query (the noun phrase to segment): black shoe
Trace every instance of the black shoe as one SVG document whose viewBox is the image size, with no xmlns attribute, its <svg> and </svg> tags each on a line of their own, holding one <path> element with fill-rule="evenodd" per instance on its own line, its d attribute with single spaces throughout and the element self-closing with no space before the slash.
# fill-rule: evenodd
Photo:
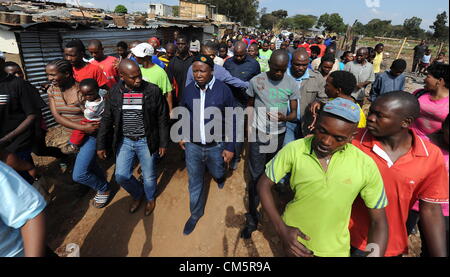
<svg viewBox="0 0 450 277">
<path fill-rule="evenodd" d="M 184 235 L 188 235 L 193 232 L 193 231 L 195 228 L 198 221 L 198 219 L 193 219 L 191 216 L 186 223 L 184 228 L 183 233 Z"/>
<path fill-rule="evenodd" d="M 253 217 L 251 214 L 248 213 L 245 215 L 247 219 L 246 220 L 245 226 L 241 233 L 241 238 L 248 239 L 250 239 L 253 232 L 257 230 L 258 220 L 258 219 Z"/>
<path fill-rule="evenodd" d="M 225 184 L 225 178 L 218 179 L 214 178 L 214 180 L 218 183 L 218 187 L 219 189 L 223 189 Z"/>
</svg>

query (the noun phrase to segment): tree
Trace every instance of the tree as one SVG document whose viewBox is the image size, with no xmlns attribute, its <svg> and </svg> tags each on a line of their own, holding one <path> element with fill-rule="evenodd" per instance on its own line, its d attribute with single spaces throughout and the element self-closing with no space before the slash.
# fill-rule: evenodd
<svg viewBox="0 0 450 277">
<path fill-rule="evenodd" d="M 430 28 L 434 30 L 433 38 L 440 40 L 448 40 L 449 36 L 448 31 L 449 33 L 449 26 L 447 26 L 447 22 L 448 18 L 446 11 L 442 13 L 437 15 L 436 20 L 430 27 Z"/>
<path fill-rule="evenodd" d="M 365 35 L 366 33 L 366 29 L 365 25 L 360 22 L 357 22 L 353 25 L 352 30 L 353 32 L 358 35 Z"/>
<path fill-rule="evenodd" d="M 123 5 L 117 5 L 115 8 L 114 12 L 117 13 L 122 13 L 126 14 L 128 12 L 127 8 Z"/>
<path fill-rule="evenodd" d="M 271 30 L 273 29 L 276 24 L 277 24 L 278 20 L 276 17 L 271 14 L 263 14 L 265 15 L 261 16 L 260 23 L 262 29 Z"/>
<path fill-rule="evenodd" d="M 422 19 L 417 17 L 411 17 L 413 18 L 405 19 L 403 26 L 403 35 L 406 37 L 420 37 L 424 32 L 420 27 L 421 22 L 422 24 Z"/>
<path fill-rule="evenodd" d="M 337 13 L 330 14 L 326 13 L 320 16 L 318 21 L 317 22 L 316 27 L 319 28 L 324 27 L 327 32 L 333 32 L 340 33 L 345 32 L 345 24 L 342 17 Z"/>
<path fill-rule="evenodd" d="M 296 16 L 292 17 L 292 23 L 295 29 L 307 30 L 313 27 L 317 20 L 317 17 L 312 15 L 294 15 Z"/>
<path fill-rule="evenodd" d="M 258 16 L 259 0 L 236 0 L 232 1 L 226 0 L 187 0 L 185 1 L 193 3 L 210 4 L 216 6 L 219 14 L 224 14 L 232 20 L 236 22 L 240 22 L 244 25 L 249 26 L 255 26 L 257 22 Z"/>
<path fill-rule="evenodd" d="M 366 24 L 365 29 L 365 35 L 368 36 L 372 37 L 377 36 L 385 36 L 391 32 L 391 20 L 372 19 Z"/>
<path fill-rule="evenodd" d="M 180 11 L 179 6 L 172 6 L 173 16 L 175 17 L 179 17 L 180 13 L 178 12 Z"/>
<path fill-rule="evenodd" d="M 288 12 L 285 10 L 275 10 L 277 11 L 273 11 L 271 14 L 278 19 L 284 19 L 288 17 Z"/>
</svg>

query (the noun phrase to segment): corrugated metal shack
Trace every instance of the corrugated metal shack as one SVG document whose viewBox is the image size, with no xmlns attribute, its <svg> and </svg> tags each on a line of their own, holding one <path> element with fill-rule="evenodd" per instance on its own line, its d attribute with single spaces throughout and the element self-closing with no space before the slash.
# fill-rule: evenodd
<svg viewBox="0 0 450 277">
<path fill-rule="evenodd" d="M 101 40 L 105 48 L 105 54 L 108 55 L 114 54 L 116 50 L 116 44 L 120 41 L 130 42 L 136 40 L 147 41 L 150 37 L 155 36 L 159 37 L 164 43 L 173 40 L 173 31 L 178 30 L 189 39 L 193 36 L 203 41 L 210 38 L 209 28 L 205 31 L 203 26 L 197 27 L 187 24 L 156 22 L 146 26 L 129 26 L 125 28 L 118 27 L 111 24 L 104 28 L 95 28 L 81 24 L 71 24 L 60 22 L 43 22 L 23 25 L 12 25 L 0 24 L 0 50 L 6 53 L 7 60 L 12 60 L 18 62 L 24 70 L 26 78 L 34 85 L 39 88 L 42 85 L 47 83 L 47 78 L 45 72 L 45 67 L 47 63 L 53 60 L 63 58 L 63 48 L 66 43 L 73 39 L 81 39 L 86 45 L 92 39 L 97 39 Z M 48 126 L 51 127 L 57 124 L 51 115 L 49 109 L 44 110 L 44 116 Z M 48 104 L 48 96 L 42 92 L 42 97 Z"/>
</svg>

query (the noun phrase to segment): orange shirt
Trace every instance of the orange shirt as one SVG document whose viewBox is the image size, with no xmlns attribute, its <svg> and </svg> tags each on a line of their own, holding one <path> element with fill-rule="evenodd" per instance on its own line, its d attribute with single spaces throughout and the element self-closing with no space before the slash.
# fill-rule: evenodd
<svg viewBox="0 0 450 277">
<path fill-rule="evenodd" d="M 325 53 L 327 46 L 324 44 L 311 44 L 310 47 L 314 46 L 318 46 L 321 50 L 320 56 L 319 54 L 318 57 L 322 57 L 326 54 Z"/>
<path fill-rule="evenodd" d="M 90 64 L 92 63 L 87 63 L 83 68 L 79 69 L 73 67 L 75 81 L 80 83 L 82 80 L 91 78 L 96 80 L 100 88 L 104 85 L 107 85 L 108 81 L 107 81 L 106 77 L 101 68 L 96 65 Z"/>
<path fill-rule="evenodd" d="M 102 70 L 105 76 L 106 76 L 107 82 L 108 87 L 111 88 L 117 83 L 119 79 L 119 75 L 117 70 L 114 66 L 118 59 L 114 57 L 110 56 L 107 56 L 103 61 L 99 62 L 94 59 L 91 59 L 89 63 L 99 66 Z"/>
<path fill-rule="evenodd" d="M 375 161 L 382 176 L 388 201 L 386 209 L 386 214 L 389 227 L 389 238 L 385 256 L 397 256 L 408 252 L 408 237 L 406 227 L 406 223 L 410 209 L 418 199 L 434 203 L 443 203 L 448 202 L 449 185 L 446 168 L 442 154 L 439 148 L 431 143 L 421 139 L 412 129 L 413 139 L 413 144 L 409 152 L 393 163 L 384 151 L 380 143 L 365 129 L 361 129 L 358 137 L 352 143 L 371 157 Z M 361 199 L 357 198 L 353 205 L 352 214 L 350 222 L 351 245 L 363 251 L 366 246 L 369 227 L 369 218 L 367 209 Z"/>
</svg>

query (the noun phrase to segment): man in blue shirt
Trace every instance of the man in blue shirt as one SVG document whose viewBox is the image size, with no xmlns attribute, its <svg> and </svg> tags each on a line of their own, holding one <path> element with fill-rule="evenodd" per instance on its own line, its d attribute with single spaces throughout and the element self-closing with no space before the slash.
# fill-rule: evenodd
<svg viewBox="0 0 450 277">
<path fill-rule="evenodd" d="M 372 86 L 370 93 L 369 100 L 373 103 L 377 97 L 388 92 L 397 91 L 403 91 L 405 84 L 405 75 L 402 74 L 406 69 L 407 65 L 406 61 L 402 59 L 396 59 L 392 64 L 391 68 L 389 70 L 377 75 L 376 79 Z"/>
<path fill-rule="evenodd" d="M 191 82 L 185 89 L 180 106 L 185 107 L 189 112 L 189 123 L 185 124 L 183 118 L 181 122 L 183 139 L 179 142 L 180 146 L 185 152 L 186 165 L 189 179 L 190 207 L 191 216 L 186 223 L 183 231 L 184 235 L 189 235 L 194 229 L 198 221 L 204 215 L 205 200 L 205 191 L 204 176 L 206 167 L 217 182 L 220 190 L 223 188 L 225 180 L 225 164 L 227 164 L 233 159 L 235 148 L 235 127 L 232 120 L 225 120 L 225 109 L 230 108 L 234 109 L 236 106 L 234 98 L 230 89 L 222 82 L 216 79 L 213 75 L 214 61 L 208 56 L 200 55 L 194 58 L 193 69 L 195 82 Z M 220 116 L 215 112 L 211 119 L 211 112 L 218 109 L 220 112 Z M 190 125 L 187 134 L 183 133 L 185 129 L 186 125 Z M 226 135 L 227 130 L 233 130 L 233 134 Z M 212 126 L 214 133 L 210 134 Z M 217 127 L 221 128 L 222 132 L 216 129 Z M 234 125 L 230 129 L 230 124 Z"/>
<path fill-rule="evenodd" d="M 253 58 L 247 54 L 247 46 L 243 41 L 239 41 L 235 43 L 234 50 L 234 56 L 226 61 L 224 65 L 224 68 L 229 71 L 231 75 L 240 79 L 243 81 L 248 82 L 254 77 L 260 74 L 261 72 L 260 64 Z M 232 90 L 233 94 L 237 101 L 238 106 L 244 109 L 247 107 L 249 96 L 245 93 L 246 89 L 234 88 Z M 239 163 L 241 154 L 243 147 L 243 142 L 236 143 L 235 156 L 231 164 L 231 169 L 236 170 Z"/>
<path fill-rule="evenodd" d="M 216 79 L 221 81 L 230 86 L 231 88 L 242 89 L 246 90 L 248 87 L 249 83 L 231 75 L 225 68 L 219 65 L 215 64 L 214 65 L 213 74 Z M 186 82 L 186 87 L 192 82 L 194 82 L 194 76 L 192 68 L 192 64 L 188 70 Z M 204 45 L 201 49 L 201 54 L 206 56 L 210 56 L 211 57 L 210 53 L 214 51 L 214 49 L 212 49 L 208 46 Z"/>
</svg>

